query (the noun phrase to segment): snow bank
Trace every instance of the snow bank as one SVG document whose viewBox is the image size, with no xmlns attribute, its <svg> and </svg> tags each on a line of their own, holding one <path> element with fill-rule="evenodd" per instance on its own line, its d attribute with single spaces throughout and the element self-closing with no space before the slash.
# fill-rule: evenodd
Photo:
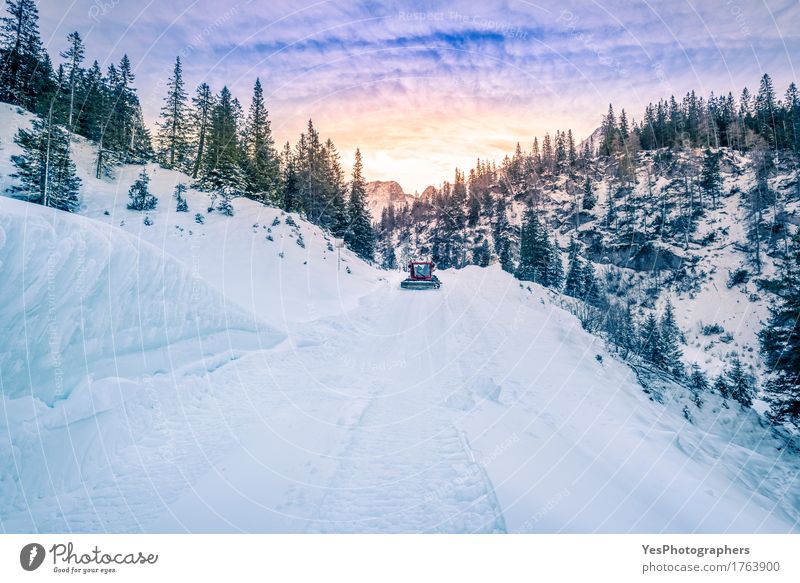
<svg viewBox="0 0 800 583">
<path fill-rule="evenodd" d="M 0 198 L 0 258 L 4 281 L 0 289 L 0 318 L 4 348 L 0 353 L 0 373 L 3 394 L 12 398 L 30 394 L 50 405 L 68 396 L 82 378 L 112 376 L 132 377 L 171 367 L 222 350 L 274 345 L 280 336 L 238 308 L 226 305 L 224 298 L 175 260 L 137 238 L 87 219 L 6 198 Z"/>
</svg>

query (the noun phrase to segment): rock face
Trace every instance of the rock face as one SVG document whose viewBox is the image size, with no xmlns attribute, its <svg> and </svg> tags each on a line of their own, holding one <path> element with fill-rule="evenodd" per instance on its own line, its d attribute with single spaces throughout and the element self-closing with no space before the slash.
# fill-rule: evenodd
<svg viewBox="0 0 800 583">
<path fill-rule="evenodd" d="M 390 205 L 397 207 L 401 207 L 406 203 L 411 204 L 415 200 L 412 195 L 406 194 L 400 184 L 395 181 L 374 181 L 366 183 L 367 200 L 370 211 L 374 220 L 379 220 L 382 210 Z"/>
<path fill-rule="evenodd" d="M 425 188 L 425 189 L 419 197 L 423 200 L 430 200 L 437 192 L 437 188 L 432 185 L 429 186 Z"/>
</svg>

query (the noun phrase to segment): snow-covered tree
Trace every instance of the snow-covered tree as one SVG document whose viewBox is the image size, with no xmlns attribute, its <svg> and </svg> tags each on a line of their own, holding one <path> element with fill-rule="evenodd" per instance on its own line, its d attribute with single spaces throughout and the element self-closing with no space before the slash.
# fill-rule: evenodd
<svg viewBox="0 0 800 583">
<path fill-rule="evenodd" d="M 30 130 L 20 128 L 14 140 L 23 150 L 23 154 L 12 156 L 12 161 L 17 171 L 12 175 L 20 180 L 21 186 L 12 188 L 18 192 L 22 192 L 29 201 L 66 211 L 73 212 L 79 208 L 79 192 L 81 181 L 77 176 L 75 167 L 70 156 L 70 143 L 68 132 L 54 123 L 52 113 L 45 117 L 35 119 Z"/>
<path fill-rule="evenodd" d="M 725 374 L 726 378 L 726 396 L 735 400 L 745 407 L 752 406 L 752 400 L 756 393 L 754 380 L 752 376 L 746 372 L 742 363 L 738 357 L 734 357 L 731 361 L 729 366 Z"/>
<path fill-rule="evenodd" d="M 32 111 L 37 108 L 38 98 L 46 92 L 51 82 L 49 75 L 52 71 L 49 59 L 42 46 L 38 25 L 38 8 L 35 0 L 6 0 L 7 15 L 0 20 L 0 100 L 18 105 Z"/>
</svg>

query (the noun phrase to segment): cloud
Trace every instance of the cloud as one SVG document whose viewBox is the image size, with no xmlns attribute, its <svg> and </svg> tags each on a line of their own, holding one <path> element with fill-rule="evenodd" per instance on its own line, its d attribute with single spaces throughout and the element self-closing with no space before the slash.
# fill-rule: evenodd
<svg viewBox="0 0 800 583">
<path fill-rule="evenodd" d="M 526 144 L 546 131 L 571 127 L 579 139 L 595 129 L 609 101 L 638 118 L 646 102 L 693 89 L 738 94 L 744 84 L 755 85 L 762 72 L 769 71 L 780 91 L 795 77 L 791 55 L 800 54 L 800 38 L 795 24 L 800 18 L 800 5 L 790 0 L 705 2 L 603 1 L 444 0 L 425 2 L 243 0 L 221 3 L 217 0 L 179 0 L 169 3 L 118 0 L 77 0 L 67 8 L 54 2 L 40 5 L 42 35 L 53 57 L 62 49 L 66 35 L 76 29 L 87 39 L 87 57 L 108 65 L 128 53 L 136 69 L 138 87 L 148 121 L 152 123 L 159 110 L 165 81 L 177 54 L 182 54 L 187 85 L 192 87 L 205 80 L 217 91 L 226 83 L 246 106 L 255 77 L 261 77 L 278 140 L 294 140 L 310 116 L 336 141 L 346 160 L 359 145 L 364 154 L 369 177 L 406 179 L 406 187 L 413 190 L 449 177 L 455 164 L 467 164 L 476 157 L 499 157 L 519 140 Z"/>
</svg>

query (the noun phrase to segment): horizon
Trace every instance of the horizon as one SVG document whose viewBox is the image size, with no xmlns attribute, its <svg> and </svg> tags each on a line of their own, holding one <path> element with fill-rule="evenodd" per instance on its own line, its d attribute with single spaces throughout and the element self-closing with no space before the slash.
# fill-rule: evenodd
<svg viewBox="0 0 800 583">
<path fill-rule="evenodd" d="M 293 145 L 310 117 L 323 136 L 332 138 L 349 173 L 357 146 L 362 152 L 367 180 L 396 180 L 409 195 L 452 178 L 454 168 L 470 169 L 477 158 L 499 161 L 519 143 L 527 150 L 535 137 L 572 128 L 577 144 L 598 128 L 610 102 L 638 122 L 646 104 L 695 90 L 700 95 L 733 93 L 736 98 L 746 85 L 753 92 L 763 72 L 771 74 L 779 97 L 795 76 L 790 54 L 800 52 L 800 36 L 787 24 L 800 16 L 800 6 L 790 1 L 726 3 L 722 10 L 683 3 L 662 9 L 643 2 L 632 7 L 614 1 L 587 9 L 572 2 L 492 2 L 478 6 L 462 1 L 436 2 L 432 8 L 417 2 L 339 4 L 319 1 L 292 10 L 293 3 L 247 1 L 221 8 L 207 0 L 184 0 L 155 11 L 116 1 L 76 0 L 66 12 L 58 5 L 40 5 L 42 41 L 56 62 L 70 32 L 77 29 L 87 45 L 86 63 L 96 60 L 104 67 L 128 54 L 133 63 L 137 88 L 148 127 L 154 127 L 176 55 L 182 59 L 187 92 L 192 95 L 199 82 L 208 82 L 215 94 L 226 84 L 246 109 L 256 77 L 261 78 L 277 147 L 289 140 Z"/>
</svg>

